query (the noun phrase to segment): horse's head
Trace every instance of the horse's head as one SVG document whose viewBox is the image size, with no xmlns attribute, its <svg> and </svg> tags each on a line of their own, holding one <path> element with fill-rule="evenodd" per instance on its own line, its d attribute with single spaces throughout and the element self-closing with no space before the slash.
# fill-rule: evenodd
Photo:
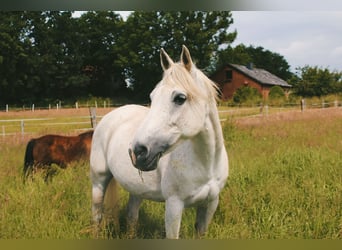
<svg viewBox="0 0 342 250">
<path fill-rule="evenodd" d="M 189 52 L 187 48 L 183 45 L 180 62 L 175 63 L 162 48 L 160 53 L 161 61 L 161 65 L 164 71 L 163 77 L 150 95 L 151 101 L 151 107 L 148 114 L 138 129 L 132 142 L 129 152 L 133 165 L 137 168 L 143 171 L 150 171 L 155 169 L 160 158 L 164 154 L 171 151 L 180 141 L 192 138 L 205 128 L 205 123 L 209 110 L 209 104 L 215 102 L 216 91 L 212 83 L 193 63 Z"/>
</svg>

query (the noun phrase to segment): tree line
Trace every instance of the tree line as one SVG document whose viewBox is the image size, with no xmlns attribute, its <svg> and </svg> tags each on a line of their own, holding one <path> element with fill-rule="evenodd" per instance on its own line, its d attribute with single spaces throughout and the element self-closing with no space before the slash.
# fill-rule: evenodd
<svg viewBox="0 0 342 250">
<path fill-rule="evenodd" d="M 233 48 L 232 45 L 238 33 L 229 29 L 233 21 L 232 13 L 228 11 L 220 12 L 216 11 L 210 12 L 195 11 L 169 12 L 160 11 L 154 12 L 132 12 L 126 20 L 114 11 L 89 11 L 76 18 L 71 11 L 22 11 L 18 12 L 0 12 L 0 104 L 45 104 L 60 100 L 74 102 L 81 98 L 100 97 L 118 98 L 133 102 L 148 100 L 148 95 L 155 85 L 161 78 L 162 72 L 159 61 L 159 52 L 162 47 L 176 60 L 184 43 L 190 50 L 197 66 L 209 75 L 226 63 L 246 64 L 252 62 L 258 67 L 263 68 L 288 81 L 295 86 L 295 91 L 302 95 L 320 95 L 319 91 L 310 91 L 317 86 L 303 79 L 310 67 L 302 69 L 302 75 L 291 73 L 289 65 L 283 56 L 260 47 L 240 45 Z M 341 72 L 332 72 L 328 71 L 324 73 L 331 80 L 320 82 L 325 92 L 330 91 L 330 84 L 334 85 L 334 91 L 341 91 Z M 316 68 L 319 75 L 321 69 Z"/>
</svg>

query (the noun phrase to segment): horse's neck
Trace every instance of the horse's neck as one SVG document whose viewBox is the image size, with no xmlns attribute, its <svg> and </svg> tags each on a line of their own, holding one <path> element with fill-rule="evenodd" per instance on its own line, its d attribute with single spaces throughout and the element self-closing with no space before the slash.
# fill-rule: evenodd
<svg viewBox="0 0 342 250">
<path fill-rule="evenodd" d="M 202 163 L 204 167 L 209 167 L 209 169 L 214 168 L 218 159 L 222 152 L 224 145 L 222 130 L 216 106 L 215 104 L 211 104 L 210 110 L 205 125 L 204 129 L 194 138 L 193 142 L 194 152 Z"/>
</svg>

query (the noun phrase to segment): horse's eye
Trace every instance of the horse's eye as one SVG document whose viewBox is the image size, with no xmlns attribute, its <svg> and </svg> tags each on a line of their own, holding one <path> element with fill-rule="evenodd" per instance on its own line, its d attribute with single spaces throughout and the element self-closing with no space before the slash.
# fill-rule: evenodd
<svg viewBox="0 0 342 250">
<path fill-rule="evenodd" d="M 178 94 L 174 97 L 173 102 L 177 105 L 181 105 L 185 103 L 183 102 L 185 102 L 187 98 L 186 95 L 182 94 Z"/>
</svg>

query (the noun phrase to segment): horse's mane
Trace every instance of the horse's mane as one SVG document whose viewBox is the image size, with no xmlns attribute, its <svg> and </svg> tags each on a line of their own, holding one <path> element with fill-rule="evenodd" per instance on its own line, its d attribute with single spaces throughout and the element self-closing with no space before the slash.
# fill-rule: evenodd
<svg viewBox="0 0 342 250">
<path fill-rule="evenodd" d="M 164 72 L 164 77 L 163 79 L 165 84 L 170 84 L 170 85 L 179 87 L 185 90 L 191 99 L 200 99 L 209 102 L 216 102 L 218 99 L 218 88 L 216 84 L 212 81 L 200 70 L 193 64 L 192 65 L 190 73 L 187 70 L 182 63 L 174 63 L 171 67 Z M 198 87 L 197 84 L 203 85 Z"/>
</svg>

